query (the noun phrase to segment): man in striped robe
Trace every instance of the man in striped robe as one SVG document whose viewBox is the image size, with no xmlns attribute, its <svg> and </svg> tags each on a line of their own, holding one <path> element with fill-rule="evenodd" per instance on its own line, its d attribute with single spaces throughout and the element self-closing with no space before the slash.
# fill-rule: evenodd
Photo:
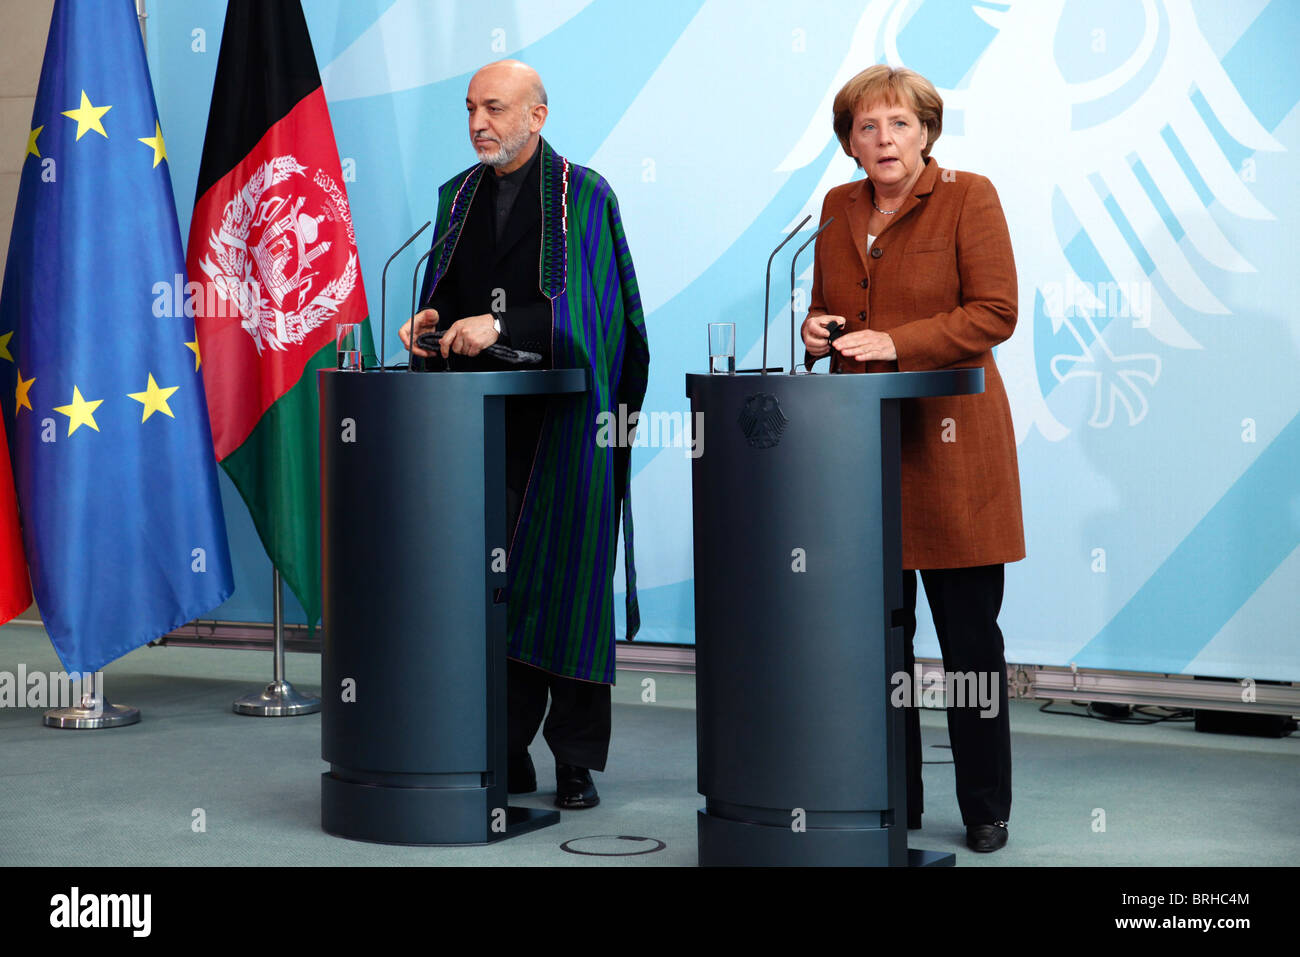
<svg viewBox="0 0 1300 957">
<path fill-rule="evenodd" d="M 543 354 L 546 365 L 590 370 L 591 391 L 577 396 L 507 401 L 508 587 L 509 791 L 524 794 L 537 788 L 528 748 L 551 702 L 542 733 L 556 758 L 557 805 L 567 809 L 591 807 L 600 801 L 589 771 L 605 769 L 610 734 L 610 687 L 615 680 L 613 579 L 620 515 L 623 524 L 628 639 L 638 630 L 629 489 L 630 448 L 597 441 L 602 413 L 639 412 L 646 388 L 649 352 L 633 264 L 624 236 L 616 198 L 603 177 L 556 154 L 540 134 L 549 108 L 537 72 L 515 60 L 486 65 L 472 78 L 466 99 L 471 139 L 480 162 L 440 187 L 436 236 L 451 231 L 441 250 L 431 257 L 421 299 L 426 307 L 401 329 L 402 340 L 414 353 L 439 363 L 454 353 L 461 368 L 494 342 Z M 441 359 L 411 344 L 411 338 L 436 326 L 444 330 Z"/>
</svg>

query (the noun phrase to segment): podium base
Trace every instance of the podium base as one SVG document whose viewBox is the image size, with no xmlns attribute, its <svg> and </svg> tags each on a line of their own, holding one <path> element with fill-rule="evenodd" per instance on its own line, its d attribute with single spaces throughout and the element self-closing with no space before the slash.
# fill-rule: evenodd
<svg viewBox="0 0 1300 957">
<path fill-rule="evenodd" d="M 908 867 L 955 866 L 955 854 L 948 852 L 941 852 L 910 848 L 908 848 Z"/>
<path fill-rule="evenodd" d="M 887 866 L 890 862 L 890 829 L 879 827 L 810 828 L 799 832 L 787 827 L 724 818 L 701 808 L 697 813 L 699 858 L 700 866 Z"/>
<path fill-rule="evenodd" d="M 798 832 L 791 828 L 731 819 L 700 809 L 697 814 L 699 866 L 889 866 L 891 828 L 873 827 L 814 827 Z M 955 854 L 908 848 L 906 860 L 897 863 L 904 866 L 954 866 Z"/>
<path fill-rule="evenodd" d="M 346 781 L 329 772 L 322 773 L 321 810 L 323 830 L 333 836 L 370 843 L 416 846 L 466 846 L 490 844 L 559 823 L 560 811 L 513 806 L 491 807 L 490 789 L 483 787 L 402 787 Z"/>
<path fill-rule="evenodd" d="M 494 840 L 500 840 L 518 836 L 559 823 L 561 811 L 518 806 L 508 806 L 507 811 L 507 832 L 495 836 Z"/>
</svg>

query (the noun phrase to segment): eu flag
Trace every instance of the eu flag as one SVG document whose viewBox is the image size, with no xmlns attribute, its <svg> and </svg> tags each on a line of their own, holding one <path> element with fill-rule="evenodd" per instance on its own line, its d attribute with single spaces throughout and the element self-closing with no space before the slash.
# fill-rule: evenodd
<svg viewBox="0 0 1300 957">
<path fill-rule="evenodd" d="M 55 5 L 27 146 L 0 303 L 0 400 L 6 421 L 34 593 L 48 632 L 67 672 L 90 672 L 220 604 L 233 589 L 192 311 L 186 309 L 184 262 L 163 136 L 160 129 L 138 21 L 131 0 L 88 3 L 60 0 Z"/>
</svg>

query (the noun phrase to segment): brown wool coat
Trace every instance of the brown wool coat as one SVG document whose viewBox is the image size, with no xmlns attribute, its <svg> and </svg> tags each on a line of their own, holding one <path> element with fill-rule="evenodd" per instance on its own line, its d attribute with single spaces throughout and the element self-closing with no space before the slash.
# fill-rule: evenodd
<svg viewBox="0 0 1300 957">
<path fill-rule="evenodd" d="M 841 372 L 915 371 L 978 366 L 985 370 L 985 391 L 981 395 L 905 400 L 902 404 L 902 544 L 905 569 L 953 568 L 1012 562 L 1026 557 L 1015 438 L 1007 396 L 990 350 L 1013 333 L 1017 317 L 1017 278 L 1008 228 L 995 190 L 988 178 L 964 171 L 944 171 L 930 158 L 909 196 L 867 251 L 867 223 L 872 211 L 873 189 L 865 179 L 833 188 L 825 199 L 820 221 L 835 220 L 817 240 L 810 315 L 841 315 L 847 320 L 846 333 L 868 328 L 890 334 L 898 356 L 897 362 L 855 362 L 832 357 Z"/>
</svg>

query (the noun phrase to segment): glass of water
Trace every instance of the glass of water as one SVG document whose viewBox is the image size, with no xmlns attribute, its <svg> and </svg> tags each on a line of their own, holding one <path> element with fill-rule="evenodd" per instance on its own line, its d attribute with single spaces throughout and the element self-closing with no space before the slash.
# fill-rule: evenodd
<svg viewBox="0 0 1300 957">
<path fill-rule="evenodd" d="M 338 369 L 342 371 L 362 372 L 362 356 L 361 323 L 341 323 L 336 326 L 338 362 Z"/>
<path fill-rule="evenodd" d="M 708 327 L 709 340 L 710 372 L 714 374 L 735 374 L 735 323 L 710 323 Z"/>
</svg>

